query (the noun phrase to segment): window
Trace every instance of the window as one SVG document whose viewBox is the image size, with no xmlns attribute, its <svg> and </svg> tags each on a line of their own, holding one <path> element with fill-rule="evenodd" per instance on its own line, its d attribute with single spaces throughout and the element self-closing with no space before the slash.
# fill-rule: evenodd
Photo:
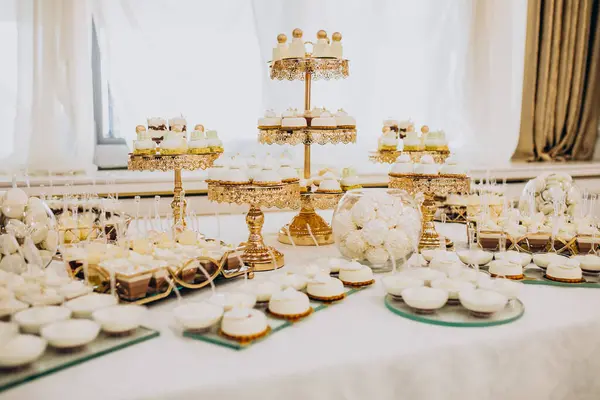
<svg viewBox="0 0 600 400">
<path fill-rule="evenodd" d="M 17 94 L 19 82 L 17 73 L 18 67 L 18 60 L 17 43 L 18 39 L 17 16 L 16 17 L 17 7 L 16 2 L 12 0 L 0 0 L 0 54 L 2 54 L 2 62 L 0 62 L 0 119 L 2 126 L 0 130 L 0 139 L 3 143 L 0 147 L 0 159 L 5 159 L 11 155 L 15 144 L 14 141 L 15 121 L 17 116 Z"/>
</svg>

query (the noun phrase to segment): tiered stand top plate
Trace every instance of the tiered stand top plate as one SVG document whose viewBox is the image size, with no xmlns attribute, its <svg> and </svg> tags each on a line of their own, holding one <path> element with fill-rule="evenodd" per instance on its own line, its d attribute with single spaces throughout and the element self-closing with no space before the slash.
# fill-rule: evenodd
<svg viewBox="0 0 600 400">
<path fill-rule="evenodd" d="M 292 130 L 278 129 L 259 129 L 259 143 L 268 145 L 277 144 L 281 145 L 285 144 L 290 145 L 309 144 L 318 144 L 320 145 L 345 143 L 343 144 L 355 143 L 357 134 L 356 129 L 316 129 L 307 128 L 303 129 Z"/>
<path fill-rule="evenodd" d="M 130 154 L 128 161 L 128 169 L 139 171 L 169 171 L 177 169 L 194 170 L 210 168 L 214 162 L 222 153 L 209 153 L 207 154 L 192 154 L 170 155 L 140 155 Z"/>
<path fill-rule="evenodd" d="M 300 187 L 298 183 L 284 183 L 279 185 L 273 186 L 237 185 L 232 185 L 222 184 L 218 182 L 208 181 L 208 192 L 209 200 L 220 203 L 249 204 L 257 206 L 284 208 L 298 208 L 300 205 Z"/>
<path fill-rule="evenodd" d="M 369 158 L 372 162 L 394 164 L 398 156 L 402 154 L 408 154 L 411 158 L 411 162 L 419 162 L 423 155 L 431 155 L 437 164 L 443 164 L 450 155 L 450 151 L 432 151 L 428 150 L 412 151 L 387 151 L 374 151 L 369 153 Z"/>
<path fill-rule="evenodd" d="M 389 173 L 389 187 L 403 189 L 411 193 L 415 193 L 434 194 L 438 196 L 443 196 L 454 193 L 468 193 L 470 189 L 470 178 L 466 175 L 459 175 L 441 174 L 437 175 L 415 174 L 397 174 Z"/>
<path fill-rule="evenodd" d="M 307 72 L 311 74 L 311 78 L 315 80 L 325 80 L 345 78 L 349 76 L 349 60 L 333 58 L 316 58 L 308 57 L 306 58 L 288 59 L 278 60 L 271 63 L 270 70 L 270 75 L 271 79 L 284 80 L 292 81 L 297 80 L 303 81 Z"/>
</svg>

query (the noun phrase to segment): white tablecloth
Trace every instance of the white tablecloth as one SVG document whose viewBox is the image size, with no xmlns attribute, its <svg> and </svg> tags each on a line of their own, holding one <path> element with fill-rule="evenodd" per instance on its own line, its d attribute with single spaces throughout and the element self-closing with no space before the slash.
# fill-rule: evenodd
<svg viewBox="0 0 600 400">
<path fill-rule="evenodd" d="M 200 399 L 315 400 L 354 399 L 600 399 L 600 290 L 535 286 L 525 286 L 521 297 L 526 307 L 525 316 L 512 324 L 486 328 L 453 328 L 429 325 L 405 319 L 390 312 L 383 304 L 384 292 L 379 281 L 375 286 L 349 297 L 341 303 L 315 314 L 303 322 L 286 329 L 245 350 L 237 351 L 211 344 L 180 337 L 172 328 L 173 322 L 170 312 L 178 302 L 173 298 L 150 307 L 149 326 L 161 330 L 160 337 L 99 358 L 17 387 L 1 394 L 2 399 Z M 221 216 L 222 238 L 233 241 L 244 240 L 247 234 L 243 216 Z M 334 245 L 300 252 L 288 246 L 276 244 L 286 255 L 287 264 L 301 262 L 309 256 L 336 253 Z M 275 231 L 291 217 L 290 213 L 266 214 L 265 230 L 270 243 L 275 243 Z M 459 240 L 465 226 L 445 226 L 444 233 Z M 203 219 L 204 229 L 208 234 L 216 234 L 215 219 Z M 208 289 L 185 296 L 185 301 L 209 296 Z M 242 283 L 238 280 L 224 285 L 229 289 Z M 257 273 L 256 279 L 266 279 L 269 273 Z"/>
</svg>

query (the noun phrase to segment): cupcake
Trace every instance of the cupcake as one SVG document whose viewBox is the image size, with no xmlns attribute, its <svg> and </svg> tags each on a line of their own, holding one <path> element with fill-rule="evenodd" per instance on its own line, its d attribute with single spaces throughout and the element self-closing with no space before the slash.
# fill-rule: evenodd
<svg viewBox="0 0 600 400">
<path fill-rule="evenodd" d="M 325 179 L 320 182 L 320 183 L 318 187 L 317 192 L 322 193 L 342 193 L 342 189 L 340 184 L 338 180 L 336 179 Z"/>
</svg>

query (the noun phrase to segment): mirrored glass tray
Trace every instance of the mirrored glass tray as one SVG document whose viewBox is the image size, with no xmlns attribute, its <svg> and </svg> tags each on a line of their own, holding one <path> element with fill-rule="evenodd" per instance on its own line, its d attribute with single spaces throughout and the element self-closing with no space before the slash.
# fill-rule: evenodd
<svg viewBox="0 0 600 400">
<path fill-rule="evenodd" d="M 225 347 L 237 350 L 241 350 L 247 348 L 252 345 L 268 338 L 275 333 L 285 328 L 293 325 L 302 323 L 312 317 L 310 315 L 297 321 L 288 321 L 281 319 L 275 318 L 266 313 L 268 326 L 270 326 L 270 330 L 268 334 L 258 339 L 248 342 L 242 343 L 225 337 L 219 334 L 219 326 L 212 327 L 210 331 L 203 333 L 183 332 L 183 336 L 190 338 L 216 344 Z M 313 313 L 335 305 L 344 301 L 344 298 L 342 300 L 330 303 L 320 302 L 311 300 L 310 304 L 313 309 Z M 346 287 L 346 297 L 359 291 L 366 288 L 350 288 Z M 266 311 L 265 307 L 259 309 Z"/>
<path fill-rule="evenodd" d="M 396 299 L 389 295 L 385 295 L 385 306 L 394 313 L 406 318 L 416 321 L 430 324 L 454 327 L 485 327 L 505 324 L 510 323 L 522 317 L 525 311 L 523 303 L 519 300 L 511 300 L 505 309 L 491 315 L 490 317 L 484 318 L 474 316 L 466 309 L 459 304 L 453 305 L 448 304 L 441 309 L 432 314 L 423 314 L 416 312 L 403 301 Z"/>
<path fill-rule="evenodd" d="M 600 274 L 588 274 L 584 273 L 583 276 L 584 282 L 576 283 L 559 282 L 551 280 L 545 277 L 545 271 L 536 266 L 531 266 L 524 269 L 525 278 L 521 281 L 526 284 L 543 285 L 566 287 L 591 288 L 600 288 Z"/>
<path fill-rule="evenodd" d="M 48 346 L 42 357 L 30 365 L 16 369 L 0 369 L 0 392 L 16 386 L 93 359 L 98 357 L 130 346 L 159 336 L 159 332 L 145 327 L 139 327 L 135 332 L 130 335 L 121 337 L 105 335 L 102 331 L 96 340 L 89 344 L 79 351 L 69 352 L 60 352 Z"/>
</svg>

